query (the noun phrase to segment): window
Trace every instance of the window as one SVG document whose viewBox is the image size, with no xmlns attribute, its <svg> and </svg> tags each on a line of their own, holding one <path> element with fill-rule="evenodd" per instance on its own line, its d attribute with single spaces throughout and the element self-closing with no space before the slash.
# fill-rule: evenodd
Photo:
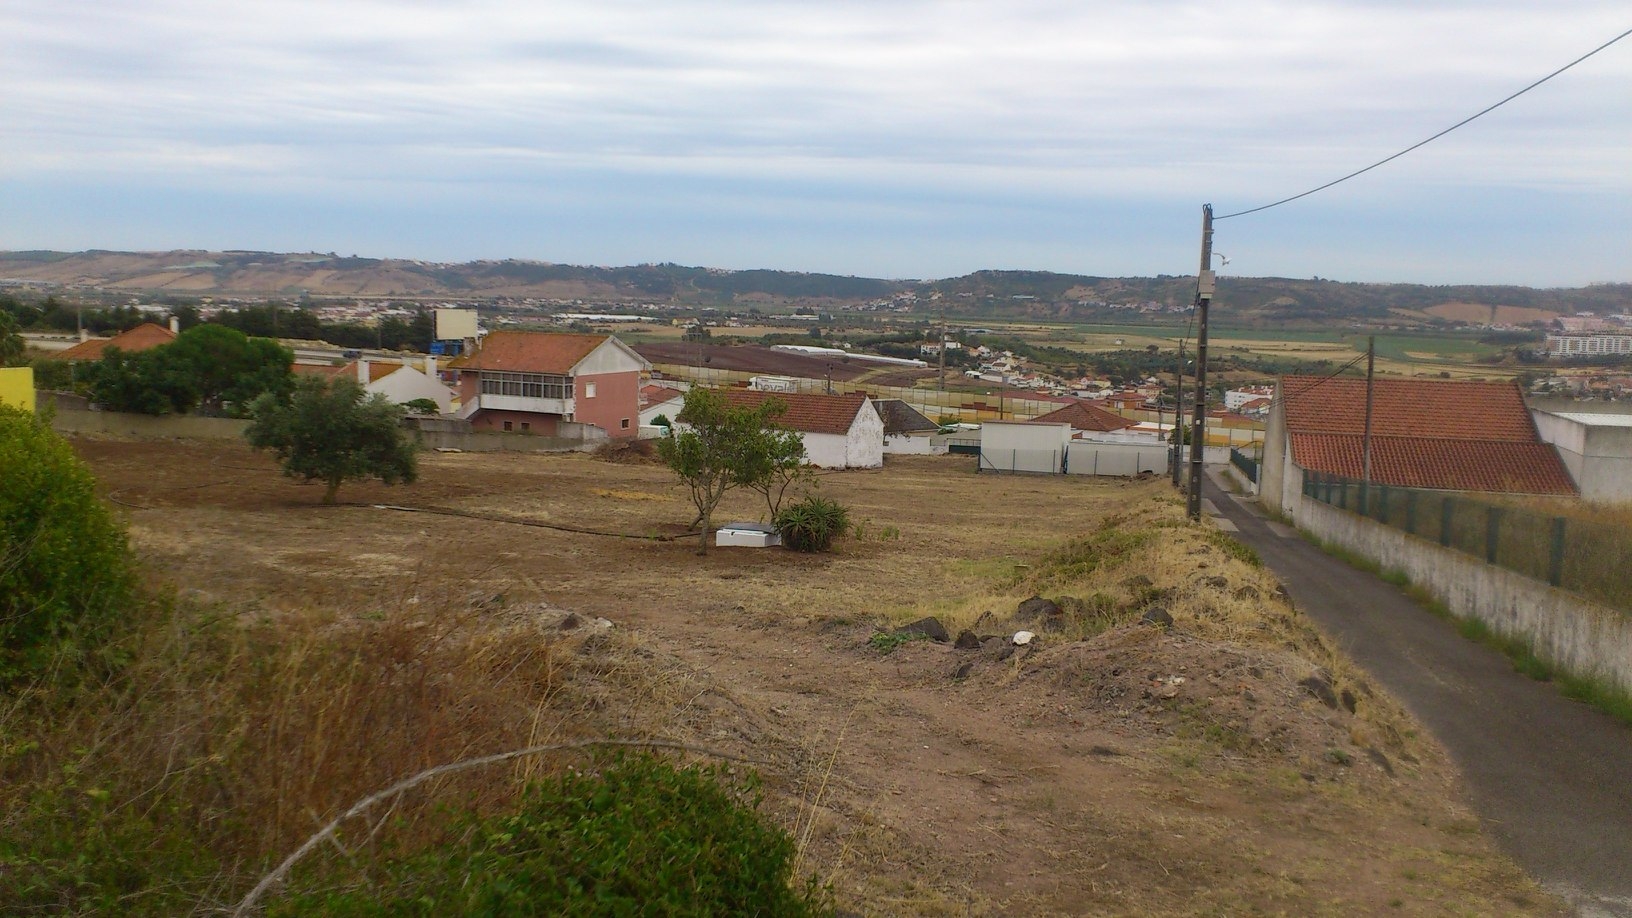
<svg viewBox="0 0 1632 918">
<path fill-rule="evenodd" d="M 629 429 L 630 425 L 630 419 L 626 418 L 622 418 L 620 424 L 620 428 L 625 430 Z"/>
<path fill-rule="evenodd" d="M 530 431 L 530 422 L 521 422 L 521 428 L 522 432 L 526 432 Z"/>
<path fill-rule="evenodd" d="M 596 384 L 593 382 L 588 382 L 585 386 L 585 398 L 592 398 L 596 397 Z"/>
<path fill-rule="evenodd" d="M 532 398 L 559 399 L 564 400 L 572 397 L 572 381 L 570 377 L 539 374 L 488 372 L 480 374 L 480 394 Z"/>
<path fill-rule="evenodd" d="M 512 422 L 507 420 L 503 422 L 503 430 L 507 432 L 512 431 L 513 427 Z"/>
</svg>

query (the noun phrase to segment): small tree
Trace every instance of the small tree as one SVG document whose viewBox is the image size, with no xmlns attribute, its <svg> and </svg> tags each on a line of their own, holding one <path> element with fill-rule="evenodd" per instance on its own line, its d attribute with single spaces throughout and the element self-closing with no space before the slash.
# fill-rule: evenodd
<svg viewBox="0 0 1632 918">
<path fill-rule="evenodd" d="M 339 487 L 344 481 L 376 478 L 388 485 L 413 482 L 417 478 L 416 445 L 402 427 L 403 410 L 378 393 L 369 397 L 355 380 L 341 378 L 330 384 L 319 378 L 300 379 L 291 395 L 285 400 L 272 393 L 263 394 L 250 405 L 251 422 L 244 434 L 255 449 L 272 450 L 288 476 L 323 482 L 327 486 L 322 502 L 333 504 Z"/>
<path fill-rule="evenodd" d="M 26 344 L 19 332 L 19 323 L 9 311 L 0 310 L 0 366 L 22 365 Z"/>
<path fill-rule="evenodd" d="M 774 521 L 781 511 L 784 498 L 791 487 L 812 480 L 811 467 L 806 464 L 806 450 L 802 439 L 797 432 L 774 426 L 774 422 L 769 426 L 762 427 L 743 455 L 743 466 L 739 471 L 739 478 L 744 486 L 760 494 L 766 501 L 770 520 Z"/>
<path fill-rule="evenodd" d="M 751 483 L 766 463 L 760 453 L 765 447 L 764 427 L 787 409 L 785 403 L 774 398 L 754 407 L 733 407 L 717 391 L 696 387 L 687 392 L 679 419 L 686 427 L 658 441 L 659 456 L 686 484 L 697 515 L 691 526 L 700 526 L 700 553 L 706 553 L 714 509 L 731 488 Z"/>
</svg>

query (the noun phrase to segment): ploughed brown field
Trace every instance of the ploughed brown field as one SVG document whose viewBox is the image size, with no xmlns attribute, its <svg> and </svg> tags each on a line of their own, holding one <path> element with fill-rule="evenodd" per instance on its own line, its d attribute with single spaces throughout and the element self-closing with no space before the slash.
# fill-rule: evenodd
<svg viewBox="0 0 1632 918">
<path fill-rule="evenodd" d="M 289 688 L 288 702 L 330 725 L 288 731 L 276 753 L 337 778 L 266 845 L 272 863 L 345 804 L 416 768 L 489 752 L 486 744 L 656 737 L 753 760 L 767 783 L 767 809 L 801 844 L 799 869 L 831 884 L 840 908 L 868 915 L 1441 915 L 1553 915 L 1563 911 L 1486 840 L 1443 753 L 1392 701 L 1367 684 L 1278 593 L 1275 582 L 1206 526 L 1189 524 L 1165 483 L 974 474 L 971 457 L 891 459 L 883 470 L 823 475 L 819 492 L 849 505 L 856 528 L 828 555 L 722 548 L 699 557 L 683 490 L 663 466 L 578 455 L 426 454 L 415 486 L 345 485 L 334 508 L 239 444 L 78 439 L 74 444 L 129 522 L 133 542 L 155 581 L 174 585 L 182 602 L 213 605 L 243 622 L 308 634 L 313 620 L 332 630 L 384 620 L 409 623 L 428 642 L 502 634 L 504 653 L 550 656 L 553 676 L 525 682 L 483 669 L 490 688 L 447 700 L 437 733 L 406 722 L 394 732 L 417 736 L 411 756 L 390 750 L 392 731 L 348 744 L 341 715 Z M 951 631 L 993 637 L 973 649 L 879 632 L 933 614 Z M 459 725 L 480 722 L 489 703 L 530 712 L 508 740 L 469 739 Z M 1031 622 L 1014 619 L 1018 604 L 1038 593 L 1064 610 Z M 734 495 L 715 521 L 759 518 L 753 498 Z M 1015 650 L 1009 638 L 1021 627 L 1039 634 L 1032 647 Z M 348 756 L 345 768 L 321 763 L 319 754 Z"/>
</svg>

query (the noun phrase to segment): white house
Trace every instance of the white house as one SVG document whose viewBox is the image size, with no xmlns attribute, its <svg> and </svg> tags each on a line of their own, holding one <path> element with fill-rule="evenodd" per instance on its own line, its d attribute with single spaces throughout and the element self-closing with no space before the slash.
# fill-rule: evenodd
<svg viewBox="0 0 1632 918">
<path fill-rule="evenodd" d="M 322 376 L 328 378 L 353 378 L 370 394 L 380 393 L 395 404 L 402 404 L 419 399 L 427 399 L 437 403 L 439 413 L 447 414 L 453 411 L 457 402 L 457 393 L 436 378 L 435 357 L 425 357 L 422 370 L 405 360 L 395 361 L 363 358 L 341 365 L 295 365 L 293 369 L 297 374 Z"/>
<path fill-rule="evenodd" d="M 871 399 L 860 393 L 833 395 L 795 393 L 773 393 L 731 389 L 720 392 L 732 406 L 757 406 L 769 399 L 778 399 L 787 405 L 787 411 L 775 420 L 780 426 L 799 433 L 804 443 L 808 462 L 819 467 L 832 469 L 881 467 L 883 463 L 884 423 Z"/>
</svg>

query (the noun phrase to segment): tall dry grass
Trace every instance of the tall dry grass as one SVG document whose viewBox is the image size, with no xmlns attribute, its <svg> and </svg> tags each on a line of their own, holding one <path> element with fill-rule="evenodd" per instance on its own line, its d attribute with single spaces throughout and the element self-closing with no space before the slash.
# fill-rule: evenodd
<svg viewBox="0 0 1632 918">
<path fill-rule="evenodd" d="M 117 677 L 82 689 L 72 698 L 16 696 L 0 713 L 0 899 L 18 914 L 76 911 L 174 915 L 205 912 L 231 904 L 269 867 L 351 803 L 403 777 L 447 762 L 534 745 L 613 735 L 651 737 L 667 725 L 663 713 L 683 706 L 684 681 L 622 635 L 562 633 L 533 607 L 509 610 L 403 595 L 364 609 L 328 610 L 270 621 L 242 622 L 225 609 L 196 607 L 173 599 L 135 609 L 118 652 L 129 662 Z M 564 765 L 567 754 L 517 760 L 500 769 L 447 775 L 395 801 L 376 823 L 347 828 L 339 840 L 349 857 L 375 843 L 386 820 L 395 851 L 436 842 L 449 824 L 450 808 L 484 811 L 511 801 L 526 782 Z"/>
</svg>

